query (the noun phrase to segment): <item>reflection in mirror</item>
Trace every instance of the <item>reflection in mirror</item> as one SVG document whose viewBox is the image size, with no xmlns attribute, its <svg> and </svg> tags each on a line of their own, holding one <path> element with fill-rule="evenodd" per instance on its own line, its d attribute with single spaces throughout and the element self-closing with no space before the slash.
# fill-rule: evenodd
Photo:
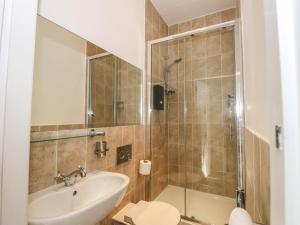
<svg viewBox="0 0 300 225">
<path fill-rule="evenodd" d="M 88 121 L 89 127 L 100 127 L 122 125 L 140 124 L 141 82 L 141 77 L 140 70 L 126 62 L 109 53 L 102 53 L 88 58 L 89 66 L 89 82 L 88 105 L 89 103 L 88 112 Z"/>
<path fill-rule="evenodd" d="M 142 74 L 141 70 L 112 54 L 53 23 L 43 18 L 38 16 L 37 25 L 35 62 L 34 73 L 32 105 L 32 126 L 64 129 L 77 128 L 114 126 L 140 124 L 142 115 L 141 78 Z"/>
</svg>

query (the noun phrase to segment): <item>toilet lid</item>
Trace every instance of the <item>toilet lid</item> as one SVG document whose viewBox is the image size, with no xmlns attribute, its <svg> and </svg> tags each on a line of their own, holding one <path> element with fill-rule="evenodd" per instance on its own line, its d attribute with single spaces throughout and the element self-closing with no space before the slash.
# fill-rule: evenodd
<svg viewBox="0 0 300 225">
<path fill-rule="evenodd" d="M 167 203 L 163 202 L 155 201 L 153 201 L 148 203 L 144 210 L 143 210 L 138 215 L 133 218 L 133 222 L 137 225 L 178 225 L 180 221 L 180 214 L 178 210 L 173 206 Z"/>
</svg>

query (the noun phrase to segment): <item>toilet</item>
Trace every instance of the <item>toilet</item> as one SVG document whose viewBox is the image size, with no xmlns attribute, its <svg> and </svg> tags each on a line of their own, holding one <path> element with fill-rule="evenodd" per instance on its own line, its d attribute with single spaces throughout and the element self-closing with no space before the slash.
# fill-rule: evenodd
<svg viewBox="0 0 300 225">
<path fill-rule="evenodd" d="M 242 208 L 235 208 L 232 212 L 230 216 L 229 223 L 229 225 L 259 225 L 252 222 L 252 218 L 250 216 L 247 211 Z"/>
<path fill-rule="evenodd" d="M 164 202 L 156 201 L 147 202 L 145 201 L 139 201 L 137 204 L 131 203 L 128 204 L 112 218 L 113 225 L 179 225 L 181 218 L 179 211 L 175 207 L 170 204 Z M 232 212 L 229 220 L 229 225 L 258 225 L 253 223 L 251 218 L 249 214 L 244 209 L 240 208 L 235 208 Z"/>
<path fill-rule="evenodd" d="M 181 219 L 179 211 L 173 206 L 167 203 L 158 201 L 153 201 L 149 202 L 143 201 L 139 201 L 137 204 L 131 203 L 128 204 L 112 218 L 113 225 L 171 225 L 178 225 Z"/>
</svg>

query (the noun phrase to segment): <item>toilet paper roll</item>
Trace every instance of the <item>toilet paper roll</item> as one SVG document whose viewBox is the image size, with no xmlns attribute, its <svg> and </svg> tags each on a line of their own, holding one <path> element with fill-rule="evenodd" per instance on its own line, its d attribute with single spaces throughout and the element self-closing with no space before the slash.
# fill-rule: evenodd
<svg viewBox="0 0 300 225">
<path fill-rule="evenodd" d="M 150 175 L 151 169 L 151 161 L 149 160 L 141 160 L 140 163 L 139 169 L 139 173 L 142 175 Z"/>
<path fill-rule="evenodd" d="M 232 212 L 230 216 L 229 223 L 229 225 L 253 225 L 251 218 L 247 211 L 241 208 L 235 208 Z"/>
</svg>

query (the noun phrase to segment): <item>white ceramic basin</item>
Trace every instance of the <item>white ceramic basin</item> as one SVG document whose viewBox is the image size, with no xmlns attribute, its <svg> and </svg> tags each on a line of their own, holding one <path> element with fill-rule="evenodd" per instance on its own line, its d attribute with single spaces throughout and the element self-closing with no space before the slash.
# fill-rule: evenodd
<svg viewBox="0 0 300 225">
<path fill-rule="evenodd" d="M 96 172 L 87 175 L 87 177 L 79 181 L 73 187 L 66 187 L 62 184 L 55 185 L 39 192 L 29 195 L 29 225 L 94 225 L 106 216 L 120 203 L 126 192 L 129 182 L 129 178 L 122 174 L 106 172 Z"/>
</svg>

